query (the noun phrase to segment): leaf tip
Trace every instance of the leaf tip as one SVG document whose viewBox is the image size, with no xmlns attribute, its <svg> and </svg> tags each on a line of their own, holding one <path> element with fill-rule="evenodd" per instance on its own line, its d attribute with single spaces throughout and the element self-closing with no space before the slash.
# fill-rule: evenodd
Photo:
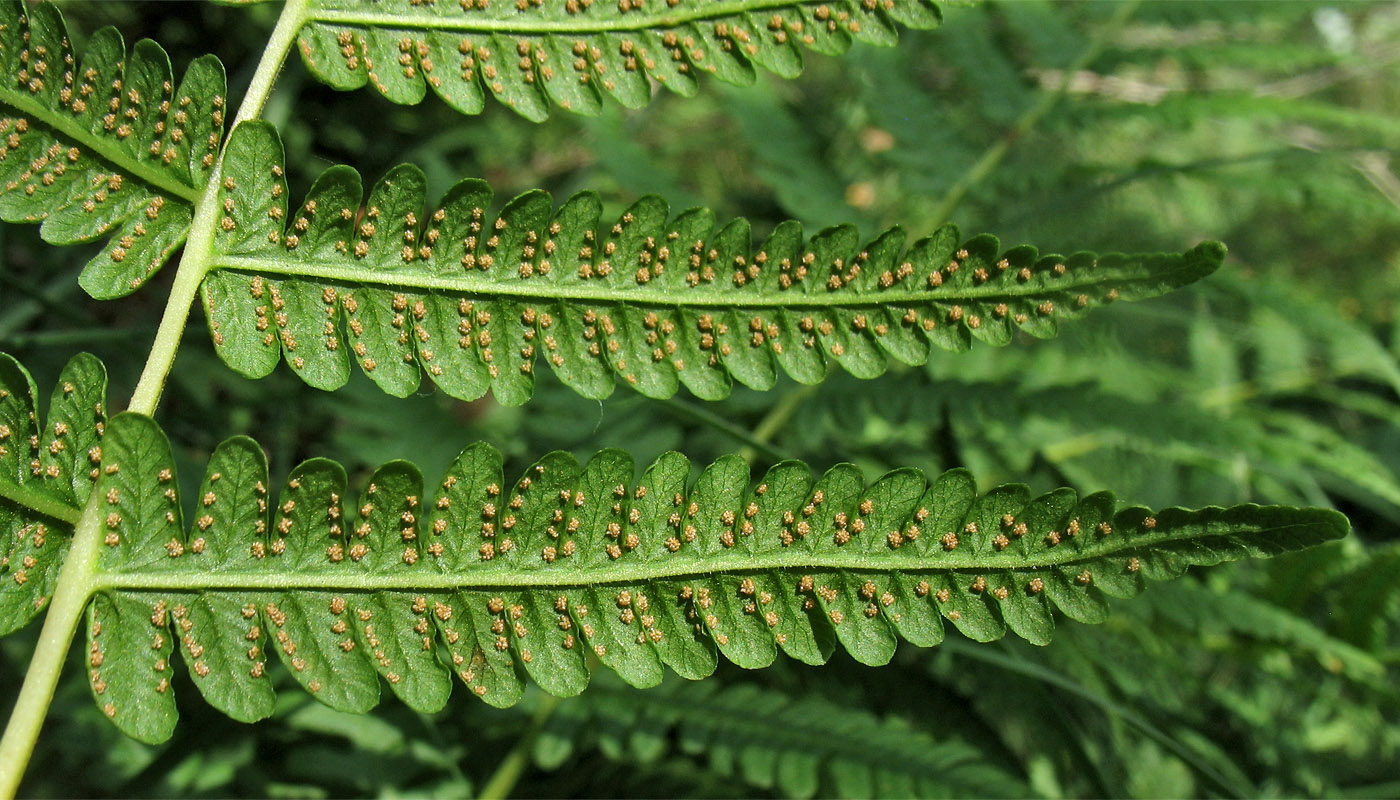
<svg viewBox="0 0 1400 800">
<path fill-rule="evenodd" d="M 1332 509 L 1312 509 L 1316 519 L 1311 523 L 1320 530 L 1323 539 L 1327 541 L 1342 539 L 1351 534 L 1351 526 L 1349 518 L 1342 513 Z"/>
<path fill-rule="evenodd" d="M 1188 253 L 1189 257 L 1210 264 L 1210 270 L 1213 271 L 1221 265 L 1227 253 L 1226 245 L 1218 241 L 1208 240 L 1200 243 Z"/>
</svg>

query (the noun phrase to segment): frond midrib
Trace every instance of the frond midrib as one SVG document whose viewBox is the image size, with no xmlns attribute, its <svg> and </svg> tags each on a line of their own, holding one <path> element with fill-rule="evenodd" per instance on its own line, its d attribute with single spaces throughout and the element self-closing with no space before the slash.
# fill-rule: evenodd
<svg viewBox="0 0 1400 800">
<path fill-rule="evenodd" d="M 1053 285 L 1028 284 L 1022 293 L 1007 292 L 1004 286 L 957 287 L 955 294 L 946 290 L 903 291 L 896 289 L 882 289 L 860 294 L 824 289 L 809 294 L 799 289 L 767 292 L 712 286 L 700 291 L 684 287 L 657 289 L 641 286 L 572 286 L 540 281 L 483 279 L 471 274 L 436 275 L 408 268 L 388 271 L 366 263 L 345 266 L 296 260 L 259 257 L 216 255 L 210 270 L 226 269 L 320 279 L 355 285 L 375 284 L 393 288 L 455 291 L 481 296 L 512 297 L 539 300 L 565 300 L 689 307 L 738 307 L 813 308 L 893 305 L 930 302 L 1013 301 L 1046 294 L 1103 287 L 1105 279 L 1091 270 L 1079 278 L 1057 279 Z M 1179 273 L 1191 274 L 1199 268 L 1198 262 L 1188 257 L 1178 267 L 1110 281 L 1117 284 L 1145 281 L 1173 283 L 1172 276 Z"/>
<path fill-rule="evenodd" d="M 36 513 L 71 525 L 76 524 L 81 513 L 79 509 L 22 485 L 0 478 L 0 499 L 8 500 Z"/>
<path fill-rule="evenodd" d="M 573 568 L 541 567 L 481 574 L 485 569 L 432 572 L 407 569 L 396 572 L 369 572 L 331 571 L 321 567 L 302 569 L 271 564 L 258 571 L 166 571 L 97 573 L 93 586 L 98 590 L 209 591 L 257 590 L 432 591 L 490 589 L 563 589 L 675 579 L 701 579 L 722 573 L 728 575 L 840 570 L 913 574 L 980 571 L 989 573 L 1026 572 L 1080 564 L 1091 565 L 1112 557 L 1152 551 L 1155 547 L 1236 534 L 1207 533 L 1178 538 L 1167 535 L 1148 537 L 1139 535 L 1122 547 L 1084 555 L 1067 547 L 1060 553 L 1037 554 L 1034 561 L 1014 553 L 933 556 L 938 562 L 856 553 L 843 557 L 790 552 L 754 555 L 740 552 L 685 558 L 682 564 L 658 563 Z M 1315 528 L 1315 521 L 1269 527 L 1273 534 L 1283 534 L 1295 528 Z"/>
<path fill-rule="evenodd" d="M 22 114 L 33 116 L 45 125 L 72 139 L 95 153 L 104 161 L 117 167 L 133 177 L 161 191 L 192 204 L 196 202 L 201 190 L 172 180 L 158 170 L 153 171 L 149 165 L 133 158 L 118 146 L 102 137 L 94 136 L 89 131 L 55 109 L 37 104 L 31 98 L 7 88 L 0 87 L 0 108 L 8 107 Z"/>
<path fill-rule="evenodd" d="M 683 25 L 741 14 L 800 7 L 803 3 L 788 0 L 728 0 L 724 2 L 711 2 L 702 9 L 664 13 L 634 21 L 620 19 L 595 21 L 575 19 L 558 20 L 534 19 L 523 15 L 505 19 L 460 18 L 431 15 L 411 16 L 313 7 L 307 11 L 307 21 L 380 27 L 444 30 L 468 33 L 536 34 L 556 33 L 583 36 L 609 32 L 618 33 L 632 33 L 648 30 L 679 27 Z"/>
</svg>

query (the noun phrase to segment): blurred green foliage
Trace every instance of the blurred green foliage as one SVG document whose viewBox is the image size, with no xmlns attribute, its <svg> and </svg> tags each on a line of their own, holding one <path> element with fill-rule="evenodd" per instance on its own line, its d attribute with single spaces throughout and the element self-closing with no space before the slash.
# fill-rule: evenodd
<svg viewBox="0 0 1400 800">
<path fill-rule="evenodd" d="M 533 690 L 516 709 L 491 709 L 460 690 L 442 714 L 421 717 L 389 699 L 369 717 L 346 717 L 288 690 L 274 719 L 251 727 L 228 721 L 186 689 L 176 738 L 155 749 L 126 740 L 92 708 L 76 648 L 21 793 L 30 796 L 467 796 L 483 788 L 512 751 L 534 762 L 509 788 L 517 796 L 1008 795 L 1148 797 L 1202 795 L 1382 797 L 1400 795 L 1400 373 L 1395 312 L 1400 280 L 1400 7 L 1393 3 L 1157 2 L 1142 4 L 1081 71 L 1067 72 L 1108 26 L 1115 4 L 1025 1 L 950 8 L 941 31 L 906 35 L 899 49 L 856 48 L 842 60 L 811 57 L 802 79 L 735 90 L 706 81 L 693 101 L 665 95 L 645 109 L 528 123 L 498 105 L 467 119 L 436 102 L 396 108 L 369 91 L 342 96 L 317 85 L 293 59 L 266 110 L 286 141 L 294 197 L 327 165 L 346 161 L 371 176 L 402 160 L 424 167 L 432 195 L 464 176 L 486 177 L 503 197 L 537 186 L 561 196 L 585 187 L 601 192 L 613 213 L 646 192 L 752 219 L 758 234 L 789 216 L 813 229 L 843 221 L 929 233 L 953 198 L 952 221 L 1047 250 L 1182 250 L 1207 237 L 1227 241 L 1232 257 L 1219 276 L 1158 302 L 1113 308 L 1065 330 L 1058 340 L 931 357 L 930 365 L 869 384 L 841 374 L 813 390 L 786 383 L 765 396 L 739 389 L 724 403 L 656 402 L 622 391 L 603 403 L 582 400 L 542 372 L 533 403 L 515 410 L 428 394 L 395 401 L 357 378 L 334 396 L 310 390 L 286 370 L 253 384 L 219 365 L 200 322 L 190 325 L 161 414 L 190 476 L 221 438 L 254 434 L 281 471 L 307 456 L 332 456 L 358 471 L 407 456 L 434 474 L 469 440 L 490 440 L 522 469 L 534 454 L 625 446 L 640 463 L 673 448 L 702 463 L 744 445 L 705 415 L 752 430 L 768 423 L 774 450 L 822 466 L 849 459 L 873 475 L 895 466 L 970 466 L 983 481 L 1109 490 L 1146 505 L 1276 502 L 1334 505 L 1353 519 L 1353 538 L 1300 556 L 1221 568 L 1121 603 L 1106 626 L 1063 626 L 1053 646 L 951 642 L 928 652 L 904 649 L 879 673 L 839 656 L 819 670 L 784 661 L 758 674 L 724 666 L 712 681 L 636 691 L 600 675 L 584 696 L 554 703 Z M 117 397 L 134 385 L 173 269 L 133 298 L 107 304 L 85 300 L 74 279 L 91 252 L 44 247 L 32 227 L 0 230 L 0 343 L 47 383 L 79 348 L 105 359 Z M 72 1 L 62 9 L 81 37 L 106 24 L 162 42 L 177 66 L 211 50 L 227 64 L 234 96 L 247 81 L 278 9 L 185 3 Z M 0 704 L 12 703 L 37 631 L 0 640 Z M 957 766 L 916 779 L 869 756 L 896 758 L 913 741 Z M 795 708 L 787 741 L 754 736 L 745 718 Z M 1056 102 L 1021 136 L 1013 131 L 1047 95 Z"/>
</svg>

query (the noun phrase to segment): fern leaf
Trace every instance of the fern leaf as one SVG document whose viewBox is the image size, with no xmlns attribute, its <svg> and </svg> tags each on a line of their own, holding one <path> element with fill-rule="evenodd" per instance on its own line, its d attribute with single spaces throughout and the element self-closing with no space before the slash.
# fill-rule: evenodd
<svg viewBox="0 0 1400 800">
<path fill-rule="evenodd" d="M 1400 561 L 1400 546 L 1388 544 L 1369 551 L 1334 581 L 1342 588 L 1338 594 L 1343 613 L 1337 623 L 1343 636 L 1351 642 L 1374 651 L 1382 650 L 1400 618 L 1396 611 L 1400 606 Z"/>
<path fill-rule="evenodd" d="M 91 493 L 103 536 L 88 613 L 90 683 L 104 712 L 136 739 L 161 742 L 174 728 L 172 653 L 177 649 L 208 702 L 238 720 L 262 719 L 274 708 L 266 652 L 274 649 L 296 679 L 321 701 L 344 711 L 366 711 L 378 702 L 381 677 L 410 707 L 431 711 L 445 704 L 453 673 L 492 705 L 518 700 L 526 674 L 551 694 L 574 695 L 588 685 L 587 651 L 635 686 L 656 685 L 667 667 L 688 679 L 706 677 L 724 657 L 748 669 L 768 666 L 780 650 L 801 662 L 824 663 L 839 644 L 862 664 L 886 664 L 900 638 L 924 647 L 941 642 L 946 620 L 968 637 L 987 642 L 1010 631 L 1037 644 L 1050 641 L 1056 609 L 1083 623 L 1103 620 L 1107 597 L 1136 595 L 1147 580 L 1175 578 L 1189 566 L 1298 550 L 1346 534 L 1346 518 L 1326 510 L 1249 506 L 1184 510 L 1120 509 L 1104 492 L 1080 498 L 1067 488 L 1033 499 L 1025 486 L 1004 486 L 979 496 L 969 473 L 955 469 L 930 482 L 917 470 L 897 470 L 868 485 L 854 466 L 840 465 L 816 480 L 800 462 L 777 463 L 754 485 L 742 459 L 723 457 L 690 481 L 691 463 L 679 453 L 664 454 L 637 479 L 630 455 L 609 449 L 581 465 L 565 452 L 549 453 L 512 484 L 505 483 L 501 455 L 484 443 L 463 450 L 430 495 L 416 466 L 396 461 L 380 467 L 357 497 L 349 492 L 344 468 L 322 458 L 302 463 L 274 493 L 262 450 L 245 436 L 228 440 L 213 452 L 186 528 L 170 444 L 153 420 L 130 412 L 102 420 L 102 365 L 81 355 L 65 371 L 43 427 L 36 421 L 33 381 L 14 359 L 0 360 L 0 407 L 5 447 L 0 492 L 6 559 L 0 569 L 0 631 L 27 623 L 45 602 L 78 512 Z"/>
<path fill-rule="evenodd" d="M 656 685 L 667 667 L 687 678 L 713 673 L 719 654 L 747 669 L 768 666 L 780 650 L 803 662 L 824 663 L 838 644 L 863 664 L 885 664 L 900 638 L 924 647 L 942 641 L 945 619 L 974 640 L 993 640 L 1009 631 L 1040 644 L 1051 639 L 1054 609 L 1079 622 L 1102 621 L 1108 596 L 1136 595 L 1148 579 L 1174 578 L 1189 566 L 1294 550 L 1344 535 L 1347 521 L 1331 510 L 1261 507 L 1114 511 L 1112 497 L 1061 490 L 1032 500 L 1025 486 L 1005 486 L 979 497 L 965 471 L 951 471 L 930 483 L 916 470 L 895 471 L 868 486 L 850 465 L 834 468 L 814 484 L 805 465 L 781 462 L 752 487 L 742 460 L 721 458 L 688 486 L 689 462 L 677 453 L 661 457 L 635 483 L 629 456 L 603 450 L 583 467 L 563 452 L 547 455 L 513 485 L 502 482 L 500 455 L 484 444 L 467 448 L 430 496 L 415 468 L 401 461 L 384 465 L 357 498 L 348 493 L 342 468 L 318 459 L 296 468 L 278 494 L 269 492 L 262 454 L 246 439 L 229 440 L 214 453 L 189 531 L 182 530 L 169 445 L 152 420 L 129 413 L 112 418 L 104 438 L 99 490 L 106 536 L 89 617 L 90 679 L 99 704 L 122 730 L 145 741 L 163 741 L 174 725 L 171 654 L 177 648 L 208 702 L 239 720 L 269 715 L 273 702 L 266 662 L 272 649 L 306 690 L 338 710 L 364 711 L 378 702 L 381 676 L 409 706 L 428 712 L 443 707 L 453 673 L 490 704 L 509 705 L 519 697 L 526 674 L 551 694 L 574 695 L 588 685 L 587 651 L 636 686 Z"/>
<path fill-rule="evenodd" d="M 584 696 L 559 707 L 536 742 L 535 762 L 547 769 L 558 768 L 575 749 L 594 744 L 609 758 L 633 764 L 661 760 L 674 736 L 679 751 L 706 758 L 717 773 L 738 776 L 754 787 L 775 790 L 790 798 L 899 796 L 918 797 L 1026 796 L 1027 787 L 990 763 L 985 754 L 960 740 L 941 740 L 898 719 L 881 719 L 865 710 L 844 707 L 816 695 L 795 697 L 747 682 L 722 686 L 715 682 L 668 681 L 653 691 L 639 692 L 600 679 Z"/>
<path fill-rule="evenodd" d="M 357 172 L 336 166 L 318 178 L 298 211 L 288 209 L 280 140 L 270 125 L 247 122 L 230 137 L 221 179 L 222 216 L 203 297 L 216 349 L 230 367 L 253 378 L 268 374 L 282 358 L 310 385 L 331 390 L 347 381 L 352 358 L 385 392 L 402 397 L 415 391 L 425 370 L 448 395 L 473 400 L 493 388 L 499 401 L 514 406 L 530 398 L 536 361 L 542 355 L 564 383 L 590 399 L 610 395 L 616 376 L 650 397 L 670 397 L 682 385 L 705 400 L 727 397 L 734 380 L 760 390 L 773 386 L 779 368 L 802 383 L 820 382 L 832 361 L 862 379 L 879 376 L 890 360 L 921 365 L 931 344 L 958 351 L 975 340 L 1004 346 L 1018 329 L 1042 338 L 1105 302 L 1148 298 L 1200 279 L 1220 266 L 1225 248 L 1210 241 L 1182 254 L 1042 255 L 1028 245 L 1004 250 L 987 234 L 962 241 L 951 225 L 907 248 L 897 227 L 862 245 L 853 226 L 830 227 L 805 241 L 797 222 L 782 223 L 756 250 L 742 218 L 717 229 L 711 211 L 695 208 L 672 218 L 664 202 L 648 195 L 635 203 L 612 226 L 600 221 L 601 203 L 592 193 L 577 194 L 556 209 L 549 195 L 535 190 L 512 199 L 496 216 L 488 215 L 491 188 L 477 179 L 452 186 L 436 209 L 425 210 L 425 178 L 415 166 L 397 166 L 364 196 Z"/>
<path fill-rule="evenodd" d="M 128 54 L 119 32 L 107 27 L 93 34 L 83 55 L 75 53 L 60 12 L 50 4 L 28 7 L 16 0 L 0 1 L 0 62 L 5 76 L 0 87 L 0 219 L 41 224 L 41 237 L 56 245 L 110 238 L 105 248 L 89 262 L 80 279 L 83 288 L 98 299 L 121 297 L 140 287 L 185 240 L 192 217 L 193 203 L 213 168 L 222 139 L 226 88 L 223 67 L 213 55 L 193 60 L 177 87 L 166 51 L 150 40 L 139 41 Z"/>
<path fill-rule="evenodd" d="M 1174 621 L 1189 629 L 1222 629 L 1237 635 L 1263 641 L 1271 641 L 1287 647 L 1290 652 L 1311 654 L 1329 671 L 1342 673 L 1356 683 L 1388 691 L 1385 665 L 1370 652 L 1329 634 L 1306 618 L 1241 590 L 1217 592 L 1192 581 L 1181 581 L 1164 588 L 1169 591 L 1153 594 L 1149 606 L 1155 614 Z M 1349 614 L 1343 622 L 1351 621 Z"/>
<path fill-rule="evenodd" d="M 75 519 L 98 478 L 97 463 L 101 457 L 100 441 L 105 425 L 106 372 L 101 362 L 86 353 L 73 358 L 63 370 L 42 428 L 36 411 L 37 393 L 33 379 L 21 364 L 8 355 L 0 354 L 0 636 L 13 632 L 35 618 L 51 599 Z"/>
<path fill-rule="evenodd" d="M 899 27 L 930 30 L 941 22 L 941 10 L 930 0 L 872 3 L 847 0 L 804 2 L 682 0 L 663 4 L 587 2 L 517 4 L 478 2 L 381 5 L 363 0 L 313 0 L 297 42 L 305 64 L 317 78 L 335 88 L 348 91 L 369 84 L 392 103 L 417 104 L 431 90 L 447 104 L 465 114 L 480 113 L 489 94 L 530 120 L 543 120 L 553 105 L 584 115 L 598 115 L 605 95 L 636 109 L 651 99 L 651 80 L 685 97 L 695 94 L 701 72 L 737 86 L 753 83 L 757 66 L 789 79 L 798 75 L 803 67 L 802 48 L 831 55 L 846 52 L 853 40 L 888 46 L 896 43 Z"/>
</svg>

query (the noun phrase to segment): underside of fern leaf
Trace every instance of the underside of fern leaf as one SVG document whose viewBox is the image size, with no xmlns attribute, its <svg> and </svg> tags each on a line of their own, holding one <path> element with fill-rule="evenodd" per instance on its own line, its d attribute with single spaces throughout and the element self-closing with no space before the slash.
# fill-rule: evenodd
<svg viewBox="0 0 1400 800">
<path fill-rule="evenodd" d="M 652 81 L 684 96 L 694 95 L 701 72 L 739 86 L 753 83 L 758 66 L 788 79 L 799 75 L 803 65 L 802 48 L 825 54 L 843 54 L 854 40 L 886 46 L 896 43 L 899 28 L 932 29 L 942 21 L 939 7 L 929 0 L 827 0 L 802 2 L 766 0 L 678 0 L 645 2 L 576 0 L 543 4 L 479 0 L 452 2 L 312 0 L 297 42 L 305 65 L 323 82 L 345 91 L 371 84 L 387 99 L 404 105 L 422 102 L 429 88 L 450 106 L 468 115 L 481 112 L 488 94 L 531 120 L 544 120 L 553 104 L 578 114 L 597 115 L 605 95 L 635 109 L 651 100 Z"/>
<path fill-rule="evenodd" d="M 484 443 L 467 447 L 430 491 L 410 462 L 388 462 L 352 495 L 342 466 L 320 458 L 303 463 L 274 491 L 262 450 L 249 438 L 230 439 L 213 452 L 186 528 L 169 442 L 152 420 L 129 412 L 95 423 L 92 397 L 62 381 L 42 436 L 34 427 L 32 381 L 18 364 L 6 359 L 1 410 L 8 433 L 0 483 L 7 553 L 0 575 L 5 631 L 19 627 L 38 609 L 84 497 L 95 489 L 102 539 L 88 612 L 89 676 L 98 704 L 125 732 L 149 742 L 166 739 L 175 726 L 172 655 L 176 650 L 210 703 L 239 720 L 262 719 L 274 708 L 267 653 L 272 650 L 306 689 L 334 708 L 362 712 L 378 703 L 381 677 L 411 708 L 441 709 L 454 673 L 489 704 L 509 705 L 520 696 L 526 674 L 555 695 L 575 695 L 589 683 L 588 652 L 636 686 L 657 685 L 667 667 L 689 679 L 713 673 L 719 654 L 745 668 L 765 667 L 781 652 L 802 662 L 823 664 L 839 645 L 864 664 L 886 664 L 900 639 L 925 647 L 943 641 L 946 621 L 970 638 L 989 642 L 1009 631 L 1038 644 L 1051 640 L 1055 609 L 1081 623 L 1103 621 L 1108 597 L 1137 595 L 1149 579 L 1172 579 L 1191 566 L 1297 550 L 1345 535 L 1348 522 L 1333 510 L 1248 506 L 1199 510 L 1123 508 L 1104 492 L 1081 497 L 1066 488 L 1033 499 L 1025 486 L 1007 485 L 980 495 L 967 471 L 953 470 L 931 481 L 915 469 L 896 470 L 868 485 L 855 466 L 840 465 L 817 478 L 800 462 L 779 462 L 754 483 L 742 458 L 722 457 L 691 479 L 692 465 L 682 454 L 666 453 L 637 476 L 629 454 L 607 449 L 582 465 L 565 452 L 549 453 L 511 484 L 505 481 L 500 453 Z M 69 371 L 101 369 L 92 359 L 79 358 Z"/>
<path fill-rule="evenodd" d="M 51 598 L 76 519 L 98 477 L 98 463 L 101 459 L 100 438 L 105 429 L 106 372 L 101 362 L 89 355 L 76 356 L 64 369 L 42 425 L 36 412 L 37 390 L 25 367 L 6 354 L 0 354 L 0 636 L 13 632 L 35 618 Z"/>
<path fill-rule="evenodd" d="M 222 65 L 212 55 L 194 60 L 176 87 L 167 54 L 156 43 L 142 39 L 128 54 L 119 32 L 107 27 L 92 35 L 82 56 L 73 51 L 61 13 L 52 5 L 27 6 L 15 0 L 0 1 L 0 193 L 0 220 L 42 224 L 41 236 L 52 244 L 69 244 L 109 237 L 108 245 L 86 266 L 79 281 L 87 292 L 98 299 L 122 296 L 140 287 L 186 239 L 194 202 L 213 168 L 222 139 L 226 89 Z"/>
<path fill-rule="evenodd" d="M 670 397 L 682 385 L 704 400 L 727 397 L 734 381 L 760 390 L 773 387 L 778 369 L 809 385 L 823 380 L 831 361 L 863 379 L 883 374 L 889 360 L 915 365 L 925 362 L 931 344 L 958 351 L 977 341 L 1004 346 L 1018 329 L 1039 337 L 1054 336 L 1060 323 L 1111 301 L 1149 298 L 1203 278 L 1221 265 L 1225 247 L 1210 241 L 1182 254 L 1042 255 L 1027 245 L 1002 251 L 996 238 L 984 235 L 962 241 L 952 225 L 906 248 L 904 232 L 895 227 L 863 245 L 852 225 L 829 228 L 805 240 L 797 222 L 783 223 L 756 249 L 743 218 L 718 227 L 710 210 L 692 209 L 672 218 L 665 203 L 652 195 L 635 202 L 613 225 L 600 221 L 601 203 L 593 193 L 578 193 L 556 208 L 549 194 L 537 191 L 515 197 L 497 214 L 488 214 L 491 190 L 482 180 L 462 181 L 433 208 L 425 206 L 425 178 L 415 166 L 395 167 L 363 197 L 360 175 L 348 167 L 332 167 L 317 180 L 299 210 L 288 208 L 281 144 L 270 125 L 247 122 L 231 136 L 221 176 L 221 217 L 203 297 L 216 349 L 228 365 L 250 377 L 267 375 L 283 357 L 309 384 L 330 390 L 345 384 L 352 359 L 387 393 L 404 397 L 418 388 L 423 372 L 451 396 L 473 400 L 492 390 L 508 406 L 529 400 L 536 363 L 543 356 L 564 383 L 590 399 L 610 395 L 617 377 L 650 397 Z"/>
</svg>

